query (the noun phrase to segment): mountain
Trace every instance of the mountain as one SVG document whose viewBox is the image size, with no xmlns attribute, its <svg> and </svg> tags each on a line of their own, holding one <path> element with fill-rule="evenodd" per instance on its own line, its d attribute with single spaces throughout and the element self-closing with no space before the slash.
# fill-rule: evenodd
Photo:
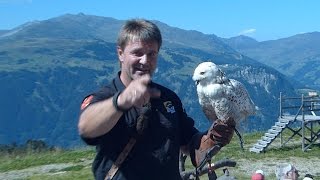
<svg viewBox="0 0 320 180">
<path fill-rule="evenodd" d="M 2 35 L 7 33 L 8 32 L 10 31 L 8 30 L 0 30 L 0 36 L 2 36 Z"/>
<path fill-rule="evenodd" d="M 300 88 L 305 87 L 318 90 L 320 89 L 320 32 L 310 32 L 296 35 L 286 38 L 276 40 L 259 42 L 255 42 L 250 38 L 245 38 L 242 36 L 226 39 L 221 40 L 239 52 L 258 61 L 262 63 L 267 64 L 276 69 L 298 83 Z"/>
<path fill-rule="evenodd" d="M 251 48 L 256 46 L 260 43 L 259 42 L 252 38 L 247 36 L 242 35 L 235 37 L 228 38 L 230 39 L 222 38 L 220 39 L 234 49 L 239 50 L 237 49 L 247 48 Z"/>
<path fill-rule="evenodd" d="M 29 139 L 41 139 L 51 145 L 57 145 L 67 147 L 82 145 L 77 132 L 77 125 L 81 101 L 86 95 L 107 83 L 115 75 L 119 68 L 116 52 L 116 40 L 117 34 L 123 22 L 112 18 L 79 14 L 75 15 L 67 14 L 55 18 L 25 24 L 7 32 L 0 37 L 0 83 L 4 86 L 0 87 L 1 107 L 0 136 L 0 144 L 23 143 Z M 167 86 L 176 92 L 180 97 L 189 115 L 195 119 L 197 127 L 201 130 L 206 130 L 209 125 L 199 105 L 195 85 L 191 78 L 195 67 L 201 62 L 211 60 L 220 66 L 229 77 L 241 81 L 247 88 L 253 100 L 260 109 L 257 115 L 248 119 L 242 131 L 252 131 L 270 128 L 277 119 L 278 105 L 278 97 L 281 90 L 289 95 L 296 94 L 294 89 L 287 77 L 272 68 L 239 53 L 226 44 L 218 37 L 214 35 L 208 35 L 195 31 L 188 31 L 174 27 L 158 21 L 153 21 L 159 26 L 163 36 L 163 43 L 158 62 L 158 70 L 155 74 L 154 81 Z"/>
</svg>

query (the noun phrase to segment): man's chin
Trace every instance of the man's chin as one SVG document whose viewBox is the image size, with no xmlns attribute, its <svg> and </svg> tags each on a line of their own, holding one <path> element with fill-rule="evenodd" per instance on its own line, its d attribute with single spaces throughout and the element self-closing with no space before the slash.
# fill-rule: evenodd
<svg viewBox="0 0 320 180">
<path fill-rule="evenodd" d="M 140 77 L 144 75 L 149 74 L 151 77 L 152 73 L 151 75 L 150 71 L 138 71 L 134 74 L 138 77 Z"/>
</svg>

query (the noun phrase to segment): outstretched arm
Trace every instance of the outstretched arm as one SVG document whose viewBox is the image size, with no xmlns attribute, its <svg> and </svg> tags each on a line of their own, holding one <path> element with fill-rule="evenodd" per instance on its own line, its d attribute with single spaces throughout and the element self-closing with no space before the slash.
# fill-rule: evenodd
<svg viewBox="0 0 320 180">
<path fill-rule="evenodd" d="M 149 101 L 151 97 L 160 97 L 160 92 L 153 89 L 148 86 L 151 80 L 150 76 L 145 75 L 140 78 L 133 80 L 121 93 L 117 95 L 117 92 L 113 97 L 88 105 L 90 103 L 83 105 L 89 107 L 83 107 L 85 108 L 81 114 L 79 120 L 78 127 L 80 135 L 87 138 L 94 138 L 102 135 L 107 133 L 116 125 L 118 121 L 125 111 L 133 107 L 137 107 L 140 108 Z"/>
</svg>

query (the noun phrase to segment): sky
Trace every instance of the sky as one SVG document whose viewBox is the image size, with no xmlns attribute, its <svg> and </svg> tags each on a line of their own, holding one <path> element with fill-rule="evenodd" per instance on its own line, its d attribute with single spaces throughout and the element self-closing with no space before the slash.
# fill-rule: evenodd
<svg viewBox="0 0 320 180">
<path fill-rule="evenodd" d="M 161 0 L 157 1 L 147 0 L 0 0 L 0 30 L 8 30 L 30 21 L 39 20 L 45 20 L 63 15 L 68 13 L 73 14 L 83 13 L 89 15 L 93 15 L 107 17 L 111 17 L 120 20 L 124 20 L 132 18 L 143 18 L 151 20 L 158 20 L 170 26 L 188 30 L 195 30 L 207 34 L 214 34 L 220 37 L 228 38 L 240 35 L 245 35 L 253 38 L 259 41 L 274 40 L 289 37 L 297 34 L 318 31 L 320 32 L 320 0 L 196 0 Z"/>
</svg>

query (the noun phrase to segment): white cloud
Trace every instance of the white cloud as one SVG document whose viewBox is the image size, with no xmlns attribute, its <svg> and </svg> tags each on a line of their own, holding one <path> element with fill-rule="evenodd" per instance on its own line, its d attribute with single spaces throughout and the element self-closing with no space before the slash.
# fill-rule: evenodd
<svg viewBox="0 0 320 180">
<path fill-rule="evenodd" d="M 237 34 L 240 35 L 248 35 L 252 34 L 256 32 L 256 29 L 252 28 L 251 29 L 247 29 L 242 31 L 239 33 Z"/>
</svg>

